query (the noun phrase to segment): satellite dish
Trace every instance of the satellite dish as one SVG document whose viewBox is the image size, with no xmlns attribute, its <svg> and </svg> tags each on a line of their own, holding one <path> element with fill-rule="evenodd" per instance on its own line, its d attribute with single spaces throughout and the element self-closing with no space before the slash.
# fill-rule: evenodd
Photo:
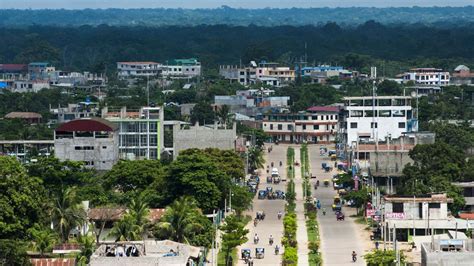
<svg viewBox="0 0 474 266">
<path fill-rule="evenodd" d="M 414 91 L 411 92 L 411 97 L 415 98 L 417 95 L 418 94 Z"/>
</svg>

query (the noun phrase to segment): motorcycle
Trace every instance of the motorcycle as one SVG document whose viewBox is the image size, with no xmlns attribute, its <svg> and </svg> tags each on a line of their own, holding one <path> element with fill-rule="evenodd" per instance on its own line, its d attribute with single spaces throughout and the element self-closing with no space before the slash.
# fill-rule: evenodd
<svg viewBox="0 0 474 266">
<path fill-rule="evenodd" d="M 269 244 L 272 245 L 273 245 L 274 241 L 271 237 L 269 240 Z"/>
<path fill-rule="evenodd" d="M 258 223 L 258 220 L 256 219 L 254 219 L 254 227 L 256 227 Z"/>
<path fill-rule="evenodd" d="M 278 214 L 277 217 L 278 215 L 278 220 L 281 220 L 282 216 L 281 212 L 280 214 L 279 212 Z"/>
<path fill-rule="evenodd" d="M 254 237 L 254 244 L 258 244 L 259 240 L 259 238 L 258 237 Z"/>
<path fill-rule="evenodd" d="M 282 165 L 282 161 L 281 160 L 279 164 L 281 168 Z"/>
<path fill-rule="evenodd" d="M 279 255 L 279 249 L 278 244 L 275 248 L 275 255 Z"/>
<path fill-rule="evenodd" d="M 357 256 L 356 255 L 352 255 L 352 261 L 355 262 L 357 261 Z"/>
</svg>

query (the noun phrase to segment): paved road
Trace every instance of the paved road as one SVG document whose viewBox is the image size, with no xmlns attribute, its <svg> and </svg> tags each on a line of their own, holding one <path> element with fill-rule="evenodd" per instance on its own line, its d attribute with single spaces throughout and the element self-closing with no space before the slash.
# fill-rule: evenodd
<svg viewBox="0 0 474 266">
<path fill-rule="evenodd" d="M 248 237 L 249 241 L 238 248 L 238 254 L 239 259 L 237 265 L 241 266 L 245 265 L 244 261 L 240 259 L 241 249 L 244 248 L 250 248 L 252 256 L 253 258 L 255 255 L 255 247 L 261 247 L 265 248 L 265 255 L 264 259 L 253 259 L 255 266 L 260 265 L 273 265 L 271 266 L 281 265 L 281 255 L 274 255 L 274 245 L 277 244 L 281 247 L 281 238 L 283 234 L 283 226 L 282 221 L 277 218 L 278 211 L 284 212 L 285 200 L 260 200 L 255 197 L 254 202 L 253 209 L 250 213 L 254 219 L 256 211 L 264 210 L 266 218 L 258 224 L 255 228 L 252 221 L 247 227 L 250 231 L 247 237 Z M 280 175 L 286 175 L 286 153 L 288 145 L 281 144 L 279 145 L 273 145 L 273 151 L 269 155 L 266 151 L 266 165 L 270 165 L 271 162 L 274 162 L 275 167 L 279 169 Z M 262 170 L 260 175 L 261 181 L 259 189 L 264 189 L 268 186 L 273 187 L 273 190 L 278 190 L 286 191 L 286 182 L 280 182 L 280 184 L 266 184 L 266 171 Z M 259 244 L 255 245 L 253 239 L 256 232 L 260 239 Z M 274 242 L 273 246 L 269 246 L 269 235 L 273 235 Z M 278 166 L 281 160 L 283 164 L 282 167 Z M 280 254 L 284 253 L 282 247 L 280 250 Z"/>
<path fill-rule="evenodd" d="M 363 239 L 360 238 L 353 218 L 348 217 L 349 210 L 345 209 L 342 211 L 346 214 L 345 221 L 337 221 L 334 213 L 331 207 L 333 202 L 333 198 L 336 194 L 335 190 L 330 186 L 326 188 L 322 185 L 322 180 L 332 178 L 333 173 L 325 173 L 321 167 L 322 162 L 332 163 L 327 156 L 321 156 L 319 152 L 320 145 L 309 145 L 311 168 L 311 172 L 316 175 L 318 180 L 320 180 L 320 187 L 315 191 L 313 187 L 313 195 L 319 199 L 328 212 L 324 216 L 319 211 L 318 220 L 320 226 L 321 242 L 321 247 L 324 265 L 365 265 L 362 256 L 364 253 Z M 352 263 L 351 252 L 355 250 L 358 255 L 358 259 L 357 263 Z M 316 182 L 313 178 L 312 183 Z"/>
</svg>

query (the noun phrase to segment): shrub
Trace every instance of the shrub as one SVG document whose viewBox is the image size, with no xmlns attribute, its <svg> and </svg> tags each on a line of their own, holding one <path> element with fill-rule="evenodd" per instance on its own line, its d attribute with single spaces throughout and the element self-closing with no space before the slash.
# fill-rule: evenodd
<svg viewBox="0 0 474 266">
<path fill-rule="evenodd" d="M 318 241 L 310 241 L 308 244 L 308 249 L 309 249 L 311 253 L 318 253 L 319 248 L 320 246 L 320 242 Z"/>
<path fill-rule="evenodd" d="M 283 265 L 297 265 L 298 259 L 297 253 L 297 249 L 293 247 L 286 247 L 285 250 L 283 257 Z"/>
</svg>

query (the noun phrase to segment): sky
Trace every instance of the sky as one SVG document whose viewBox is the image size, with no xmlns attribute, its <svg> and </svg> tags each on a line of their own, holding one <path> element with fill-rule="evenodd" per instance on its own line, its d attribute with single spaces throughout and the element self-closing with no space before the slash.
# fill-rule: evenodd
<svg viewBox="0 0 474 266">
<path fill-rule="evenodd" d="M 312 7 L 349 7 L 353 6 L 366 7 L 390 7 L 413 6 L 459 6 L 474 5 L 474 0 L 0 0 L 0 9 L 7 9 L 11 8 L 20 9 L 42 9 L 46 8 L 53 9 L 58 9 L 62 8 L 69 9 L 100 8 L 157 8 L 161 7 L 168 8 L 213 8 L 225 5 L 236 8 L 263 8 L 267 7 L 280 8 L 299 7 L 303 8 Z"/>
</svg>

